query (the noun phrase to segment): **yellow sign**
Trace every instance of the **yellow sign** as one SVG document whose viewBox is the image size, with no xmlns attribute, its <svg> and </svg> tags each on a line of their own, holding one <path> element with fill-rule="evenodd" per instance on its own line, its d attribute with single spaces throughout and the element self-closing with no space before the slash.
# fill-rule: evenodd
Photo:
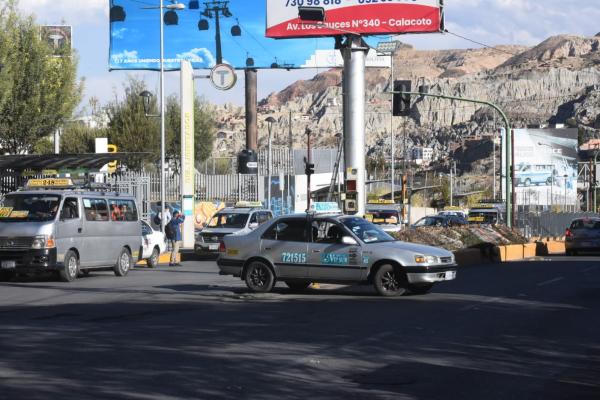
<svg viewBox="0 0 600 400">
<path fill-rule="evenodd" d="M 29 216 L 29 211 L 12 211 L 10 214 L 10 218 L 27 218 L 28 214 Z"/>
<path fill-rule="evenodd" d="M 368 204 L 394 204 L 396 203 L 392 200 L 379 199 L 377 200 L 372 200 L 368 201 Z"/>
<path fill-rule="evenodd" d="M 485 221 L 485 217 L 481 216 L 477 217 L 470 217 L 468 218 L 468 222 L 483 222 Z"/>
<path fill-rule="evenodd" d="M 27 187 L 61 187 L 72 186 L 73 184 L 72 180 L 68 178 L 48 178 L 46 179 L 30 179 L 27 183 Z"/>
<path fill-rule="evenodd" d="M 8 218 L 10 215 L 13 209 L 12 207 L 3 207 L 1 208 L 0 209 L 0 218 Z"/>
</svg>

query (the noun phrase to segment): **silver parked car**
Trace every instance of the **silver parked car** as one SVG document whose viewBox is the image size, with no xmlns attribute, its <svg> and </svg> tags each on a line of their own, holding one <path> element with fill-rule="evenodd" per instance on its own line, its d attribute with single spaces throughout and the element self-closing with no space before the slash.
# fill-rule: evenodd
<svg viewBox="0 0 600 400">
<path fill-rule="evenodd" d="M 270 210 L 264 209 L 260 202 L 240 202 L 234 207 L 227 207 L 217 212 L 203 229 L 196 234 L 194 247 L 195 253 L 199 255 L 218 254 L 221 243 L 224 236 L 234 234 L 244 234 L 250 232 L 273 218 L 273 214 Z"/>
<path fill-rule="evenodd" d="M 348 284 L 361 283 L 373 284 L 380 295 L 395 296 L 409 292 L 421 294 L 428 292 L 436 282 L 452 280 L 456 278 L 456 264 L 452 253 L 440 248 L 397 241 L 378 227 L 362 218 L 337 214 L 321 215 L 308 213 L 288 216 L 281 216 L 245 235 L 226 236 L 217 262 L 222 275 L 231 275 L 242 278 L 253 292 L 269 292 L 277 281 L 284 281 L 293 291 L 307 288 L 311 282 Z"/>
</svg>

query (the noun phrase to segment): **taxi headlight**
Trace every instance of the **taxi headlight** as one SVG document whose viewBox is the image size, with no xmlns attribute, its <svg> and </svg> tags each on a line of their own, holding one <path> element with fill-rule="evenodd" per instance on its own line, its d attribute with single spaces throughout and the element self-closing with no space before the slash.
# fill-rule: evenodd
<svg viewBox="0 0 600 400">
<path fill-rule="evenodd" d="M 55 246 L 55 242 L 53 236 L 43 235 L 45 236 L 38 236 L 34 237 L 31 246 L 32 249 L 43 249 L 54 248 Z"/>
<path fill-rule="evenodd" d="M 418 255 L 416 256 L 415 257 L 415 262 L 419 264 L 434 264 L 438 263 L 438 258 L 434 256 L 428 256 Z"/>
</svg>

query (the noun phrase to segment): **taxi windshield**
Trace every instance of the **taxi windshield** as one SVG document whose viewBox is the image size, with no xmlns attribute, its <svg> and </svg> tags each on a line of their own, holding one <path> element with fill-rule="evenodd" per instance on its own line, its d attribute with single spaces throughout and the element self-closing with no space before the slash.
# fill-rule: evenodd
<svg viewBox="0 0 600 400">
<path fill-rule="evenodd" d="M 346 218 L 342 219 L 342 223 L 356 235 L 361 240 L 366 243 L 370 243 L 391 242 L 396 240 L 380 228 L 364 219 L 356 217 Z"/>
<path fill-rule="evenodd" d="M 214 216 L 209 222 L 208 226 L 212 228 L 244 228 L 248 219 L 249 214 L 245 213 L 219 213 Z"/>
<path fill-rule="evenodd" d="M 58 208 L 61 198 L 59 195 L 33 194 L 10 194 L 5 197 L 0 206 L 0 221 L 8 222 L 33 221 L 50 221 L 55 219 Z"/>
</svg>

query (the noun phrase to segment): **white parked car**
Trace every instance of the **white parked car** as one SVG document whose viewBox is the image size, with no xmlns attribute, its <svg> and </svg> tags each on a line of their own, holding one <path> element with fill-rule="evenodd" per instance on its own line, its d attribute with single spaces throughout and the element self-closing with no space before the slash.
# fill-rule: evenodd
<svg viewBox="0 0 600 400">
<path fill-rule="evenodd" d="M 145 259 L 149 267 L 153 268 L 158 264 L 159 256 L 166 251 L 167 245 L 165 235 L 160 231 L 155 230 L 147 223 L 141 220 L 142 228 L 142 253 L 139 259 Z"/>
</svg>

